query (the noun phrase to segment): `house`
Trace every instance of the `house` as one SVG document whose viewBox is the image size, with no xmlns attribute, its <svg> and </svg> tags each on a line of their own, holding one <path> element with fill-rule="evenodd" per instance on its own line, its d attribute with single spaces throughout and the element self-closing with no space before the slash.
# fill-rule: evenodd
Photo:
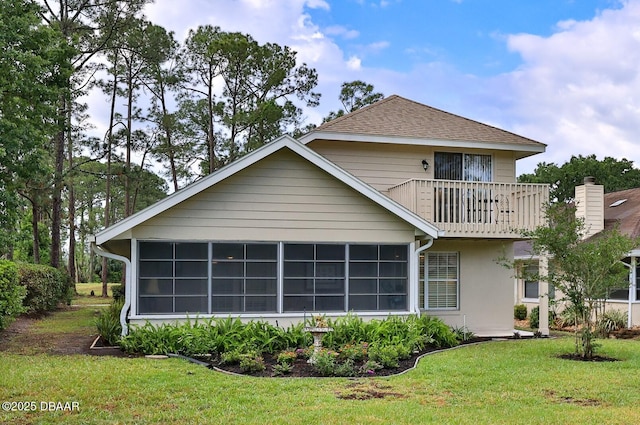
<svg viewBox="0 0 640 425">
<path fill-rule="evenodd" d="M 604 230 L 610 230 L 617 226 L 621 233 L 633 238 L 640 238 L 640 187 L 616 192 L 604 193 L 604 187 L 595 183 L 592 178 L 586 178 L 583 185 L 576 187 L 575 195 L 576 215 L 584 218 L 586 230 L 585 237 L 591 237 Z M 628 257 L 621 260 L 629 267 L 629 282 L 621 282 L 621 287 L 610 292 L 605 308 L 622 310 L 628 313 L 628 326 L 640 325 L 640 294 L 637 280 L 640 273 L 640 246 L 629 253 Z M 546 304 L 548 298 L 560 300 L 563 296 L 560 292 L 553 289 L 540 290 L 539 282 L 516 279 L 514 294 L 516 304 L 525 304 L 529 310 L 541 304 L 542 299 Z M 527 241 L 517 241 L 514 245 L 514 259 L 518 260 L 522 267 L 527 267 L 532 269 L 528 275 L 535 275 L 539 266 L 539 257 L 531 255 L 531 244 Z"/>
<path fill-rule="evenodd" d="M 368 319 L 425 312 L 439 317 L 452 326 L 465 327 L 478 335 L 512 335 L 512 296 L 504 289 L 512 285 L 511 273 L 495 262 L 502 254 L 512 255 L 513 242 L 521 237 L 516 229 L 537 227 L 542 221 L 542 206 L 548 199 L 548 186 L 515 183 L 515 161 L 544 151 L 544 144 L 394 95 L 327 123 L 296 140 L 284 135 L 229 165 L 94 235 L 97 253 L 126 263 L 126 303 L 120 320 L 135 324 L 181 320 L 197 317 L 229 317 L 268 320 L 283 326 L 317 313 L 335 317 L 352 312 Z"/>
</svg>

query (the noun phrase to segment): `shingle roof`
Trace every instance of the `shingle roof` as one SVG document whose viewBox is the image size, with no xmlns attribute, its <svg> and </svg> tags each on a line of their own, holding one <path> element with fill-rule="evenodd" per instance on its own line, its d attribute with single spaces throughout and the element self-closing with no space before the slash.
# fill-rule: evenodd
<svg viewBox="0 0 640 425">
<path fill-rule="evenodd" d="M 534 146 L 543 149 L 546 145 L 528 138 L 450 113 L 396 95 L 392 95 L 386 98 L 368 106 L 323 124 L 310 133 L 343 133 L 376 136 L 384 136 L 414 138 L 420 139 L 474 142 L 484 142 Z"/>
<path fill-rule="evenodd" d="M 640 237 L 640 187 L 604 194 L 604 230 L 612 230 L 617 225 L 621 233 L 633 238 Z M 531 241 L 526 240 L 514 242 L 514 257 L 527 258 L 531 256 L 531 252 L 532 246 Z M 592 238 L 597 238 L 599 234 L 595 234 Z M 616 202 L 625 200 L 622 202 Z"/>
<path fill-rule="evenodd" d="M 616 192 L 606 193 L 604 196 L 604 201 L 605 229 L 611 229 L 618 223 L 620 232 L 629 236 L 635 238 L 640 236 L 640 188 L 635 188 Z M 610 206 L 620 200 L 627 200 L 616 206 Z"/>
</svg>

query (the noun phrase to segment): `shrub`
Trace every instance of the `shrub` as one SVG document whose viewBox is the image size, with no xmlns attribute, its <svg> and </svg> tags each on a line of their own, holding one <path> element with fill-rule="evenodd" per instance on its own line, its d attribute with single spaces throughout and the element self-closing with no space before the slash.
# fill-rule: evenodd
<svg viewBox="0 0 640 425">
<path fill-rule="evenodd" d="M 277 358 L 277 362 L 281 364 L 286 364 L 290 365 L 294 363 L 297 357 L 297 355 L 295 351 L 286 350 L 278 354 Z"/>
<path fill-rule="evenodd" d="M 464 326 L 460 326 L 462 327 L 455 327 L 451 328 L 452 331 L 456 337 L 457 341 L 463 342 L 467 341 L 475 337 L 474 333 L 468 330 L 469 329 Z"/>
<path fill-rule="evenodd" d="M 242 354 L 239 365 L 242 372 L 247 373 L 255 373 L 263 371 L 266 367 L 262 356 L 251 354 Z"/>
<path fill-rule="evenodd" d="M 349 377 L 356 376 L 358 372 L 356 368 L 353 360 L 348 359 L 342 363 L 336 364 L 334 372 L 335 376 L 345 377 Z"/>
<path fill-rule="evenodd" d="M 367 360 L 359 369 L 359 373 L 365 375 L 373 375 L 378 371 L 384 368 L 383 367 L 380 363 L 372 360 Z"/>
<path fill-rule="evenodd" d="M 380 345 L 372 345 L 369 349 L 369 359 L 380 364 L 385 368 L 397 368 L 399 365 L 399 354 L 396 346 L 386 345 L 388 346 Z"/>
<path fill-rule="evenodd" d="M 231 350 L 233 351 L 228 351 L 221 354 L 220 359 L 220 363 L 230 365 L 235 364 L 239 364 L 242 358 L 243 354 L 240 350 Z"/>
<path fill-rule="evenodd" d="M 539 306 L 537 306 L 532 309 L 530 314 L 529 317 L 530 327 L 533 328 L 539 328 Z M 548 314 L 548 320 L 550 325 L 554 323 L 556 318 L 556 313 L 550 310 Z"/>
<path fill-rule="evenodd" d="M 514 318 L 517 320 L 525 320 L 527 316 L 527 307 L 523 304 L 518 304 L 514 306 Z"/>
<path fill-rule="evenodd" d="M 0 330 L 5 329 L 13 321 L 16 316 L 25 311 L 23 304 L 23 300 L 26 294 L 26 288 L 19 284 L 18 272 L 15 263 L 7 260 L 0 260 Z"/>
<path fill-rule="evenodd" d="M 604 313 L 598 320 L 596 326 L 597 332 L 603 336 L 608 336 L 610 333 L 625 327 L 627 326 L 627 314 L 625 311 L 617 310 L 609 310 Z"/>
<path fill-rule="evenodd" d="M 120 313 L 123 306 L 124 300 L 118 301 L 114 300 L 112 304 L 97 317 L 95 322 L 98 332 L 102 337 L 103 340 L 109 345 L 117 345 L 121 337 L 122 329 L 120 321 Z"/>
<path fill-rule="evenodd" d="M 451 328 L 440 319 L 438 318 L 426 315 L 421 315 L 415 319 L 421 334 L 425 335 L 429 344 L 433 345 L 439 348 L 446 348 L 453 347 L 459 344 L 459 341 Z"/>
<path fill-rule="evenodd" d="M 288 363 L 278 363 L 274 365 L 273 365 L 272 369 L 274 377 L 275 376 L 279 376 L 289 374 L 293 369 L 293 365 Z"/>
<path fill-rule="evenodd" d="M 28 313 L 42 313 L 54 310 L 62 301 L 68 301 L 69 291 L 69 277 L 65 272 L 45 265 L 27 264 L 18 264 L 18 271 L 20 283 L 26 287 L 27 293 L 24 301 L 24 305 Z"/>
<path fill-rule="evenodd" d="M 359 343 L 351 344 L 347 344 L 343 346 L 339 349 L 339 355 L 341 359 L 348 359 L 354 361 L 361 361 L 367 356 L 368 344 L 367 342 L 361 342 Z"/>
<path fill-rule="evenodd" d="M 111 289 L 112 291 L 112 296 L 114 300 L 115 301 L 124 300 L 125 296 L 125 286 L 121 284 L 117 285 L 113 285 Z"/>
<path fill-rule="evenodd" d="M 312 364 L 315 369 L 323 376 L 331 376 L 335 374 L 337 353 L 333 351 L 325 349 L 322 349 L 317 353 L 312 356 Z"/>
</svg>

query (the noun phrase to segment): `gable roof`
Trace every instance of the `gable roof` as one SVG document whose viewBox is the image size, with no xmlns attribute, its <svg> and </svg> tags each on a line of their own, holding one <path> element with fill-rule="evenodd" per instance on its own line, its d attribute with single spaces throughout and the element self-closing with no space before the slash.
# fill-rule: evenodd
<svg viewBox="0 0 640 425">
<path fill-rule="evenodd" d="M 436 238 L 443 233 L 437 227 L 418 216 L 403 206 L 389 198 L 292 138 L 285 135 L 269 143 L 236 161 L 220 169 L 206 177 L 174 193 L 141 211 L 122 220 L 99 232 L 95 236 L 95 244 L 100 245 L 135 227 L 227 178 L 278 151 L 287 148 L 352 188 L 425 234 L 434 238 Z"/>
<path fill-rule="evenodd" d="M 519 151 L 520 158 L 544 151 L 547 145 L 504 130 L 447 112 L 396 95 L 392 95 L 375 103 L 323 124 L 300 138 L 301 142 L 305 144 L 318 139 L 390 143 L 414 144 L 440 146 L 482 148 Z"/>
</svg>

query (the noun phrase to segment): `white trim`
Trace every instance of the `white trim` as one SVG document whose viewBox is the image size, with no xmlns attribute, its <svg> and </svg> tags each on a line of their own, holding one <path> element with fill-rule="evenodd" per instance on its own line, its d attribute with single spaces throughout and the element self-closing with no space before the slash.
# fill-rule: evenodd
<svg viewBox="0 0 640 425">
<path fill-rule="evenodd" d="M 283 313 L 279 314 L 275 313 L 265 313 L 261 314 L 257 313 L 247 313 L 239 314 L 241 313 L 195 314 L 187 313 L 181 314 L 164 314 L 166 315 L 154 314 L 129 316 L 129 320 L 194 320 L 199 319 L 222 318 L 226 319 L 230 317 L 242 319 L 271 319 L 298 318 L 309 317 L 312 312 L 299 312 Z M 343 317 L 349 314 L 357 314 L 357 316 L 366 317 L 404 316 L 414 313 L 408 310 L 382 311 L 334 312 L 321 312 L 327 317 Z"/>
<path fill-rule="evenodd" d="M 267 144 L 251 153 L 204 178 L 178 191 L 147 208 L 99 232 L 94 236 L 96 245 L 100 245 L 114 238 L 176 205 L 209 188 L 223 180 L 278 151 L 284 148 L 289 149 L 352 188 L 379 205 L 432 238 L 436 238 L 445 234 L 435 226 L 365 183 L 289 136 L 285 135 Z"/>
<path fill-rule="evenodd" d="M 324 140 L 375 143 L 398 144 L 408 145 L 461 148 L 514 151 L 526 153 L 523 155 L 517 155 L 517 159 L 519 159 L 539 153 L 545 152 L 545 145 L 532 145 L 510 143 L 467 141 L 457 141 L 437 139 L 430 139 L 396 136 L 371 135 L 356 133 L 342 133 L 327 131 L 312 132 L 301 137 L 299 141 L 305 145 L 315 140 Z"/>
</svg>

